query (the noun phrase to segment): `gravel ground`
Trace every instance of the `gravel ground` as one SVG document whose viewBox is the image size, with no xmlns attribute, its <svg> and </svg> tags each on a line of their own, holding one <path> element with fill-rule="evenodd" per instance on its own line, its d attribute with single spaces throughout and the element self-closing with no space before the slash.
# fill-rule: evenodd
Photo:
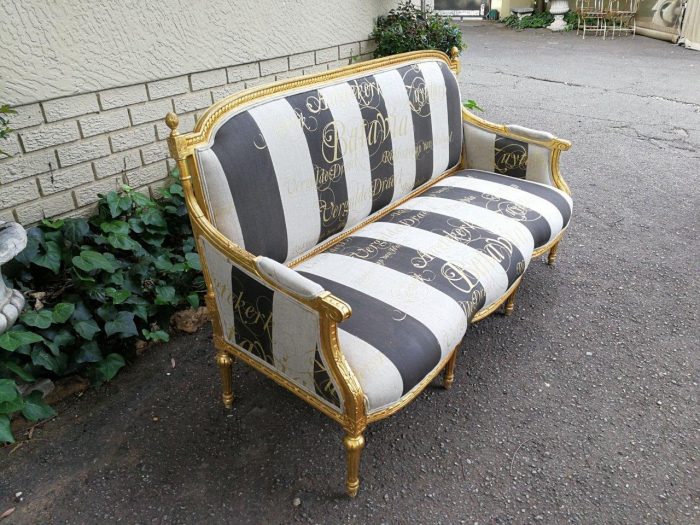
<svg viewBox="0 0 700 525">
<path fill-rule="evenodd" d="M 59 405 L 59 417 L 36 431 L 33 439 L 9 455 L 9 448 L 0 450 L 0 513 L 13 505 L 17 509 L 4 523 L 484 523 L 700 523 L 698 372 L 698 193 L 700 165 L 700 54 L 644 37 L 604 40 L 542 31 L 515 32 L 486 23 L 464 26 L 469 49 L 463 54 L 462 92 L 486 109 L 485 118 L 549 130 L 574 142 L 574 148 L 563 155 L 563 171 L 575 195 L 574 221 L 554 269 L 535 261 L 527 273 L 513 317 L 494 316 L 469 329 L 461 350 L 455 386 L 449 392 L 433 386 L 405 411 L 368 429 L 360 495 L 352 501 L 343 496 L 344 469 L 340 430 L 325 417 L 243 365 L 236 365 L 235 379 L 237 399 L 230 413 L 222 409 L 209 329 L 149 352 L 111 383 Z M 23 501 L 13 501 L 17 491 L 23 491 Z"/>
</svg>

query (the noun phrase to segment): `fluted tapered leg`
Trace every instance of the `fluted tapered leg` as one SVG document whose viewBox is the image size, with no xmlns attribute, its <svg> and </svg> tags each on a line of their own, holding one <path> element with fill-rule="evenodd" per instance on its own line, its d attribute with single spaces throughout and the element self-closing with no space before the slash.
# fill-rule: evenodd
<svg viewBox="0 0 700 525">
<path fill-rule="evenodd" d="M 554 265 L 555 262 L 557 258 L 558 253 L 559 243 L 555 243 L 551 248 L 548 254 L 547 260 L 547 264 L 550 265 Z"/>
<path fill-rule="evenodd" d="M 359 487 L 359 474 L 361 453 L 365 445 L 365 440 L 363 434 L 354 435 L 350 434 L 345 434 L 343 441 L 346 451 L 347 467 L 346 490 L 348 495 L 352 497 L 356 497 Z"/>
<path fill-rule="evenodd" d="M 216 362 L 220 369 L 222 385 L 222 398 L 225 408 L 231 408 L 233 403 L 232 378 L 232 369 L 234 358 L 229 354 L 221 350 L 216 357 Z"/>
<path fill-rule="evenodd" d="M 514 309 L 515 305 L 515 301 L 516 295 L 520 285 L 520 281 L 514 288 L 510 295 L 507 299 L 505 303 L 504 310 L 504 314 L 507 316 L 511 315 Z"/>
<path fill-rule="evenodd" d="M 447 363 L 444 370 L 443 385 L 444 389 L 449 389 L 453 385 L 455 374 L 455 369 L 457 356 L 458 352 L 458 347 L 453 352 L 453 354 Z"/>
</svg>

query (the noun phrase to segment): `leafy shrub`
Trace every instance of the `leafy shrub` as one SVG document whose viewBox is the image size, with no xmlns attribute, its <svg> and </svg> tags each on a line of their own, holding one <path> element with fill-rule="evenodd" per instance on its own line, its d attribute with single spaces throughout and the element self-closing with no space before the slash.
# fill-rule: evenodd
<svg viewBox="0 0 700 525">
<path fill-rule="evenodd" d="M 564 20 L 567 24 L 567 30 L 572 30 L 578 28 L 579 20 L 577 13 L 573 11 L 568 11 L 564 16 Z"/>
<path fill-rule="evenodd" d="M 505 24 L 507 26 L 519 30 L 531 28 L 541 28 L 549 26 L 554 20 L 554 16 L 548 12 L 544 12 L 540 13 L 536 13 L 530 16 L 520 19 L 514 14 L 501 19 L 500 22 Z M 567 30 L 577 29 L 578 25 L 578 16 L 574 11 L 569 11 L 564 16 L 564 20 L 567 24 Z"/>
<path fill-rule="evenodd" d="M 8 135 L 13 131 L 9 126 L 9 120 L 8 115 L 17 113 L 6 104 L 3 105 L 0 105 L 0 140 L 5 140 Z M 9 154 L 5 152 L 0 148 L 0 156 L 9 156 Z"/>
<path fill-rule="evenodd" d="M 79 373 L 99 382 L 111 379 L 125 363 L 124 356 L 130 357 L 136 338 L 148 341 L 168 341 L 167 330 L 172 313 L 187 306 L 198 307 L 204 284 L 180 184 L 175 182 L 162 191 L 163 198 L 156 201 L 128 188 L 102 196 L 98 205 L 98 215 L 88 220 L 78 218 L 48 221 L 28 230 L 27 248 L 4 268 L 12 286 L 22 291 L 28 299 L 28 307 L 14 327 L 0 336 L 0 442 L 12 440 L 8 415 L 20 411 L 27 419 L 34 420 L 52 415 L 52 410 L 41 401 L 41 393 L 35 392 L 23 397 L 19 392 L 16 381 L 29 383 L 41 377 L 53 378 Z"/>
<path fill-rule="evenodd" d="M 377 47 L 374 53 L 375 58 L 411 51 L 430 49 L 434 49 L 449 53 L 452 47 L 463 48 L 462 36 L 460 28 L 452 23 L 450 19 L 430 11 L 423 12 L 409 1 L 399 2 L 398 8 L 390 10 L 389 15 L 378 17 L 371 38 L 375 39 Z"/>
<path fill-rule="evenodd" d="M 503 18 L 499 21 L 509 27 L 521 30 L 531 28 L 543 28 L 549 26 L 554 20 L 554 16 L 547 12 L 543 12 L 539 13 L 534 13 L 531 15 L 518 19 L 518 16 L 514 14 Z"/>
</svg>

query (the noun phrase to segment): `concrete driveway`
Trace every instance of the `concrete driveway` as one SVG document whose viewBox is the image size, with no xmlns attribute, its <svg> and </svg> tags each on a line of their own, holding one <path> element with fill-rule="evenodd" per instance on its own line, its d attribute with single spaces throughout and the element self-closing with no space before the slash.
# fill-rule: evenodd
<svg viewBox="0 0 700 525">
<path fill-rule="evenodd" d="M 235 370 L 236 403 L 229 413 L 222 409 L 209 329 L 149 352 L 110 383 L 59 406 L 60 417 L 33 432 L 33 439 L 9 455 L 9 448 L 0 450 L 0 510 L 17 507 L 6 523 L 545 523 L 700 523 L 700 437 L 698 329 L 700 140 L 700 54 L 644 37 L 604 40 L 542 30 L 519 32 L 484 23 L 464 26 L 468 49 L 463 55 L 462 96 L 478 100 L 488 119 L 547 130 L 573 141 L 575 147 L 563 156 L 563 172 L 575 194 L 574 220 L 554 269 L 534 261 L 526 276 L 513 317 L 494 316 L 470 328 L 462 346 L 454 389 L 431 388 L 405 411 L 368 429 L 360 495 L 352 501 L 343 495 L 344 468 L 340 429 L 314 410 L 241 364 Z"/>
</svg>

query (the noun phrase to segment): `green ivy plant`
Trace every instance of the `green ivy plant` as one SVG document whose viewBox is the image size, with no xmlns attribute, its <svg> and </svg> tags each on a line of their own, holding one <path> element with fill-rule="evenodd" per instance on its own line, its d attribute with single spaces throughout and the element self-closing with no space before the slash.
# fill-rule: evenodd
<svg viewBox="0 0 700 525">
<path fill-rule="evenodd" d="M 399 2 L 397 8 L 391 10 L 388 15 L 378 17 L 371 37 L 377 42 L 377 47 L 374 53 L 375 58 L 406 52 L 419 50 L 434 49 L 449 53 L 453 46 L 462 51 L 463 45 L 461 29 L 448 18 L 429 10 L 424 11 L 413 5 L 410 0 Z"/>
<path fill-rule="evenodd" d="M 468 110 L 472 111 L 476 110 L 482 112 L 484 111 L 478 104 L 475 100 L 471 99 L 466 100 L 468 101 L 463 102 L 463 107 L 464 107 Z"/>
<path fill-rule="evenodd" d="M 0 140 L 5 140 L 13 130 L 9 127 L 9 119 L 8 115 L 16 114 L 16 111 L 12 109 L 6 104 L 0 106 Z M 4 151 L 0 147 L 0 156 L 11 156 Z"/>
<path fill-rule="evenodd" d="M 112 192 L 100 197 L 98 215 L 88 220 L 79 218 L 47 220 L 27 231 L 28 246 L 5 268 L 11 286 L 22 291 L 28 299 L 28 305 L 16 324 L 0 337 L 0 442 L 12 442 L 9 415 L 19 412 L 32 421 L 52 416 L 53 410 L 41 401 L 40 393 L 32 392 L 22 397 L 17 384 L 30 384 L 42 377 L 55 378 L 71 374 L 81 374 L 98 383 L 112 379 L 133 351 L 136 339 L 155 342 L 168 340 L 169 317 L 178 309 L 198 307 L 205 287 L 180 184 L 174 179 L 169 186 L 161 190 L 162 199 L 154 200 L 126 186 L 122 192 Z"/>
<path fill-rule="evenodd" d="M 517 15 L 513 14 L 498 20 L 508 27 L 518 30 L 538 28 L 544 28 L 550 25 L 554 20 L 554 16 L 548 12 L 539 12 L 519 19 Z M 569 11 L 564 16 L 564 20 L 567 24 L 566 30 L 576 29 L 578 26 L 578 16 L 575 12 Z"/>
</svg>

